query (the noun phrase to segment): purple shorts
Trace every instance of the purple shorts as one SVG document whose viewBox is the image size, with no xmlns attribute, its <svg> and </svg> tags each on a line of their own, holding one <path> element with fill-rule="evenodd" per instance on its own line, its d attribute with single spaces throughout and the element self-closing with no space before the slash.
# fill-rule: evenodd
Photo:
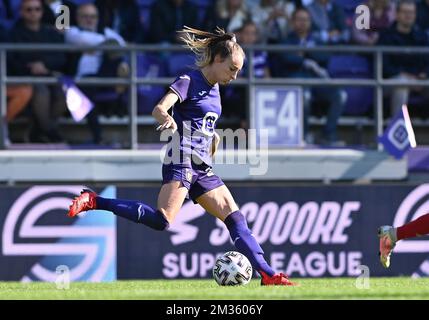
<svg viewBox="0 0 429 320">
<path fill-rule="evenodd" d="M 192 164 L 192 167 L 183 165 L 168 164 L 164 164 L 162 168 L 163 184 L 173 181 L 178 181 L 182 182 L 182 185 L 188 189 L 188 196 L 195 204 L 198 197 L 225 184 L 223 182 L 218 176 L 214 174 L 211 167 L 203 163 L 200 165 Z"/>
</svg>

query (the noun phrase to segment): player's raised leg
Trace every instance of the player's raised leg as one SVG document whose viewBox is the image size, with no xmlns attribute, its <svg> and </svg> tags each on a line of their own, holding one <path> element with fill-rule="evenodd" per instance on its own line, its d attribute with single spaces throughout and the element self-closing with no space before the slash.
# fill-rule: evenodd
<svg viewBox="0 0 429 320">
<path fill-rule="evenodd" d="M 187 193 L 187 189 L 181 185 L 180 181 L 172 181 L 163 185 L 160 191 L 158 199 L 158 210 L 140 201 L 117 199 L 109 199 L 98 196 L 96 193 L 88 189 L 84 189 L 79 196 L 74 199 L 68 214 L 71 218 L 82 212 L 97 209 L 110 211 L 119 216 L 125 218 L 134 222 L 143 224 L 160 231 L 167 229 L 179 211 Z"/>
<path fill-rule="evenodd" d="M 256 240 L 248 227 L 245 217 L 240 211 L 231 194 L 226 186 L 222 185 L 199 196 L 196 200 L 206 211 L 215 216 L 224 222 L 230 233 L 231 238 L 236 248 L 249 259 L 254 269 L 262 275 L 261 285 L 295 285 L 288 278 L 288 276 L 281 273 L 276 274 L 263 257 L 264 252 Z"/>
<path fill-rule="evenodd" d="M 425 214 L 417 219 L 397 228 L 390 226 L 383 226 L 378 229 L 378 235 L 380 239 L 380 247 L 379 251 L 380 259 L 381 264 L 387 269 L 390 265 L 390 257 L 393 250 L 395 246 L 397 241 L 405 239 L 412 238 L 424 235 L 429 234 L 429 214 Z"/>
</svg>

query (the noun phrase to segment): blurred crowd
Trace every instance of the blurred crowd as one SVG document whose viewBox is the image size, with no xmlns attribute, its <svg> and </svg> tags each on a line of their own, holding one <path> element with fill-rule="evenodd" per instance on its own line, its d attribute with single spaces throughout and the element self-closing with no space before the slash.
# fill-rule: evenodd
<svg viewBox="0 0 429 320">
<path fill-rule="evenodd" d="M 28 76 L 56 76 L 67 75 L 75 78 L 88 77 L 127 77 L 129 73 L 129 58 L 122 53 L 97 51 L 95 47 L 103 43 L 124 46 L 128 43 L 168 45 L 180 43 L 178 31 L 184 25 L 209 31 L 218 26 L 237 35 L 238 42 L 244 46 L 256 44 L 274 44 L 297 45 L 304 47 L 339 45 L 427 46 L 429 41 L 429 0 L 195 0 L 93 0 L 0 0 L 0 42 L 69 44 L 94 46 L 94 50 L 86 52 L 60 52 L 22 51 L 10 52 L 7 57 L 7 75 Z M 372 110 L 372 89 L 364 88 L 360 90 L 322 86 L 324 79 L 332 77 L 357 78 L 373 77 L 372 56 L 347 56 L 322 52 L 273 52 L 255 51 L 253 59 L 254 77 L 321 78 L 321 86 L 306 87 L 303 91 L 305 136 L 308 143 L 315 142 L 328 145 L 342 145 L 337 133 L 338 120 L 342 114 L 370 114 Z M 66 140 L 59 127 L 58 119 L 68 114 L 64 92 L 60 84 L 7 85 L 7 122 L 24 115 L 32 122 L 23 140 L 31 142 L 60 142 Z M 127 113 L 128 95 L 126 86 L 80 86 L 81 90 L 96 106 L 86 117 L 93 143 L 103 143 L 103 134 L 98 119 L 100 114 L 108 115 L 113 114 L 123 115 Z M 383 77 L 399 79 L 427 79 L 429 66 L 427 54 L 384 54 Z M 160 55 L 140 54 L 138 60 L 138 76 L 176 76 L 188 62 L 192 63 L 192 57 L 183 53 L 164 53 Z M 238 118 L 241 127 L 248 128 L 247 97 L 244 87 L 222 87 L 224 117 Z M 390 116 L 411 99 L 418 102 L 429 98 L 429 90 L 421 87 L 398 87 L 385 91 L 389 104 L 388 112 Z M 143 85 L 139 87 L 139 113 L 148 115 L 165 88 Z M 358 29 L 355 23 L 355 8 L 360 4 L 366 4 L 370 10 L 370 29 Z M 308 117 L 315 114 L 326 114 L 326 123 L 321 134 L 315 137 L 309 130 Z M 60 5 L 66 5 L 70 10 L 70 28 L 58 29 L 56 24 Z M 246 63 L 240 76 L 245 76 L 249 67 Z"/>
</svg>

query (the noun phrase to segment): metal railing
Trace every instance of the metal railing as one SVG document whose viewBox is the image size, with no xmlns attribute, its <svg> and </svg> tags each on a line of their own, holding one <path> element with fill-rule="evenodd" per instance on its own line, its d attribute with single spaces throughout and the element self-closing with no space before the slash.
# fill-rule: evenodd
<svg viewBox="0 0 429 320">
<path fill-rule="evenodd" d="M 429 80 L 412 80 L 384 79 L 382 74 L 383 66 L 383 53 L 406 54 L 429 54 L 429 47 L 410 47 L 376 46 L 369 47 L 355 46 L 323 46 L 307 48 L 299 46 L 281 45 L 256 45 L 244 47 L 247 55 L 247 62 L 249 66 L 253 65 L 253 52 L 263 50 L 269 52 L 326 52 L 331 53 L 372 54 L 374 64 L 374 79 L 366 79 L 330 78 L 326 79 L 314 78 L 273 78 L 265 79 L 255 78 L 253 68 L 248 68 L 248 75 L 244 78 L 235 80 L 231 85 L 240 86 L 246 86 L 250 110 L 254 110 L 253 94 L 255 86 L 260 85 L 329 86 L 367 86 L 374 87 L 376 91 L 374 102 L 375 108 L 375 135 L 381 135 L 383 128 L 383 88 L 399 86 L 429 86 Z M 137 96 L 137 86 L 141 84 L 156 85 L 169 85 L 174 78 L 169 77 L 149 78 L 137 77 L 137 54 L 151 52 L 162 52 L 185 51 L 185 47 L 178 45 L 130 45 L 123 47 L 105 45 L 96 47 L 96 50 L 107 51 L 118 51 L 129 54 L 130 68 L 130 75 L 127 79 L 119 78 L 96 77 L 75 79 L 76 84 L 87 85 L 107 86 L 116 85 L 129 85 L 129 129 L 130 149 L 138 149 Z M 94 51 L 94 46 L 80 46 L 57 44 L 18 44 L 6 43 L 0 45 L 0 149 L 5 149 L 5 143 L 7 136 L 6 114 L 7 110 L 6 85 L 11 84 L 33 84 L 37 83 L 52 84 L 59 83 L 56 77 L 7 76 L 7 69 L 6 56 L 8 51 L 58 51 L 67 52 Z"/>
</svg>

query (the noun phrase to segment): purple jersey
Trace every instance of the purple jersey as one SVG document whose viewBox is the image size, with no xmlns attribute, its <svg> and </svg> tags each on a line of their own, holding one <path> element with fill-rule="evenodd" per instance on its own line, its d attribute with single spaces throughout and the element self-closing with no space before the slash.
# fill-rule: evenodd
<svg viewBox="0 0 429 320">
<path fill-rule="evenodd" d="M 179 97 L 180 102 L 175 104 L 173 108 L 173 117 L 178 127 L 178 131 L 180 135 L 180 151 L 184 154 L 193 154 L 193 160 L 195 156 L 211 167 L 212 162 L 212 158 L 210 154 L 211 144 L 216 126 L 216 122 L 221 114 L 221 103 L 218 83 L 211 86 L 200 70 L 192 70 L 180 76 L 171 84 L 170 89 L 176 93 Z M 186 157 L 183 162 L 187 162 Z"/>
</svg>

